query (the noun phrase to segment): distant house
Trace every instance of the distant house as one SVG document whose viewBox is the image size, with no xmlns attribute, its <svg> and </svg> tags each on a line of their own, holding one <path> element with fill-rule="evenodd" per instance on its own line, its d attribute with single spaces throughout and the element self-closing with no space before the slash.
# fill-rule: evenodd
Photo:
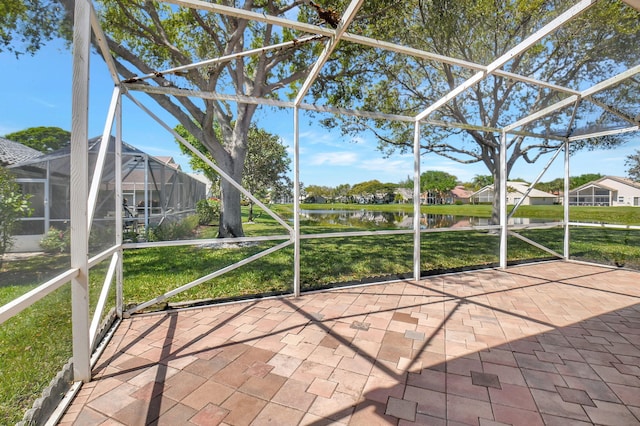
<svg viewBox="0 0 640 426">
<path fill-rule="evenodd" d="M 528 196 L 523 200 L 522 205 L 551 205 L 557 203 L 557 197 L 553 194 L 535 189 L 532 189 Z M 529 186 L 527 183 L 521 182 L 507 181 L 507 205 L 515 205 L 523 198 Z M 488 185 L 471 195 L 471 202 L 475 204 L 486 203 L 492 203 L 494 195 L 494 185 Z"/>
<path fill-rule="evenodd" d="M 395 196 L 393 197 L 400 203 L 407 203 L 412 202 L 413 198 L 413 190 L 408 188 L 396 188 L 394 191 Z"/>
<path fill-rule="evenodd" d="M 450 191 L 450 196 L 451 204 L 469 204 L 471 196 L 474 192 L 467 190 L 463 185 L 457 185 L 454 189 Z"/>
<path fill-rule="evenodd" d="M 472 192 L 465 189 L 463 185 L 458 185 L 453 189 L 442 194 L 435 191 L 427 191 L 421 194 L 421 204 L 429 205 L 452 204 L 469 204 Z"/>
<path fill-rule="evenodd" d="M 106 229 L 114 224 L 116 214 L 135 218 L 136 225 L 147 227 L 168 220 L 177 220 L 195 212 L 197 201 L 206 198 L 206 184 L 182 172 L 179 166 L 169 158 L 159 160 L 124 142 L 121 155 L 122 175 L 121 185 L 123 200 L 123 207 L 115 207 L 115 138 L 111 137 L 106 152 L 106 158 L 94 211 L 94 224 Z M 21 219 L 22 225 L 14 247 L 14 251 L 38 251 L 40 238 L 52 227 L 62 231 L 68 228 L 71 212 L 70 145 L 53 152 L 36 156 L 20 147 L 13 154 L 33 155 L 9 166 L 23 192 L 30 195 L 30 202 L 33 212 L 30 216 Z M 89 169 L 93 171 L 97 160 L 100 147 L 101 137 L 89 139 L 88 153 Z M 2 147 L 16 147 L 2 141 Z"/>
<path fill-rule="evenodd" d="M 569 194 L 569 205 L 576 206 L 640 206 L 640 183 L 634 181 L 626 178 L 611 176 L 606 176 L 597 180 L 592 181 L 570 191 Z"/>
<path fill-rule="evenodd" d="M 16 142 L 0 137 L 0 166 L 5 167 L 20 163 L 43 155 L 41 152 L 20 143 Z"/>
<path fill-rule="evenodd" d="M 304 203 L 313 204 L 324 204 L 328 203 L 328 200 L 324 197 L 320 195 L 308 195 L 303 201 Z"/>
</svg>

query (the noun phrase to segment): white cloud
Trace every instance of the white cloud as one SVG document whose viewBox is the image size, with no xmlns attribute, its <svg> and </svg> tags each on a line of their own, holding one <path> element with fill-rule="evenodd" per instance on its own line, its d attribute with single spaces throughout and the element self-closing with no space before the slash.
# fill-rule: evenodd
<svg viewBox="0 0 640 426">
<path fill-rule="evenodd" d="M 404 159 L 371 158 L 363 161 L 358 164 L 358 168 L 379 172 L 382 180 L 389 180 L 383 177 L 390 175 L 395 177 L 399 176 L 404 178 L 408 174 L 413 174 L 413 164 L 410 158 Z"/>
<path fill-rule="evenodd" d="M 51 103 L 43 99 L 35 97 L 30 97 L 30 100 L 45 107 L 50 108 L 56 108 L 58 105 Z"/>
<path fill-rule="evenodd" d="M 334 152 L 324 152 L 312 154 L 309 155 L 310 159 L 311 160 L 307 163 L 312 166 L 326 165 L 335 166 L 351 166 L 358 163 L 358 155 L 355 153 L 347 151 L 336 151 Z"/>
</svg>

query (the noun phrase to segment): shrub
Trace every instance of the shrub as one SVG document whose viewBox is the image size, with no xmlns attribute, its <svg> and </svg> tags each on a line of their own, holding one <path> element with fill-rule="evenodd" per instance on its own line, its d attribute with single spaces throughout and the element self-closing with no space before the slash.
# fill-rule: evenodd
<svg viewBox="0 0 640 426">
<path fill-rule="evenodd" d="M 12 175 L 4 168 L 0 166 L 0 259 L 5 252 L 13 245 L 13 235 L 19 224 L 18 218 L 30 215 L 32 211 L 28 201 L 28 196 L 21 193 L 19 185 L 14 180 Z"/>
<path fill-rule="evenodd" d="M 219 206 L 217 202 L 212 200 L 203 199 L 196 202 L 196 212 L 198 219 L 198 224 L 203 225 L 207 225 L 211 223 L 218 215 L 219 211 Z"/>
<path fill-rule="evenodd" d="M 198 223 L 198 215 L 192 215 L 178 221 L 172 222 L 168 220 L 164 221 L 155 226 L 150 227 L 147 237 L 147 241 L 167 241 L 193 238 L 195 229 Z"/>
<path fill-rule="evenodd" d="M 69 252 L 70 248 L 70 236 L 68 231 L 63 231 L 58 229 L 54 227 L 50 227 L 46 234 L 40 242 L 40 246 L 44 252 L 49 253 L 64 253 Z"/>
</svg>

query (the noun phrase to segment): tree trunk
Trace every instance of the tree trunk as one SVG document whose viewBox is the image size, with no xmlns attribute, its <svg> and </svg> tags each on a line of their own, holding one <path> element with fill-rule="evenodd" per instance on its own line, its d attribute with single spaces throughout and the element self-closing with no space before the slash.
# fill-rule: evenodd
<svg viewBox="0 0 640 426">
<path fill-rule="evenodd" d="M 219 238 L 232 238 L 244 236 L 242 225 L 241 206 L 241 195 L 240 191 L 225 179 L 221 179 L 220 185 L 221 195 L 221 210 L 218 235 Z M 225 163 L 220 166 L 224 170 L 238 183 L 242 182 L 245 156 L 246 151 L 238 148 L 232 151 L 232 155 L 225 158 Z"/>
<path fill-rule="evenodd" d="M 242 227 L 240 195 L 240 191 L 231 185 L 230 183 L 223 179 L 221 182 L 221 201 L 222 205 L 219 225 L 218 238 L 231 238 L 245 236 Z"/>
<path fill-rule="evenodd" d="M 248 217 L 247 221 L 249 222 L 253 222 L 254 218 L 253 213 L 253 208 L 254 204 L 253 201 L 249 201 L 249 210 Z"/>
</svg>

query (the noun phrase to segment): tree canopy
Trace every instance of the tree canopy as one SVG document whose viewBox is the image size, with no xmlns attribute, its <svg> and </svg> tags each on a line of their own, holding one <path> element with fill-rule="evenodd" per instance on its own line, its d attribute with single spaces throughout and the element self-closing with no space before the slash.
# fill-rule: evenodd
<svg viewBox="0 0 640 426">
<path fill-rule="evenodd" d="M 0 52 L 7 51 L 19 56 L 23 54 L 33 54 L 38 51 L 43 44 L 61 35 L 69 37 L 69 27 L 64 10 L 59 1 L 55 0 L 3 0 L 0 4 Z"/>
<path fill-rule="evenodd" d="M 441 195 L 446 192 L 455 188 L 458 182 L 457 177 L 442 171 L 426 171 L 420 175 L 420 185 L 421 191 L 433 191 Z"/>
<path fill-rule="evenodd" d="M 627 168 L 627 173 L 630 178 L 637 182 L 640 182 L 640 150 L 636 150 L 634 154 L 631 154 L 626 157 L 625 164 Z"/>
<path fill-rule="evenodd" d="M 377 180 L 371 180 L 369 181 L 362 182 L 353 185 L 349 191 L 349 195 L 374 195 L 383 193 L 388 194 L 393 193 L 394 189 L 397 188 L 397 184 L 389 183 L 383 183 Z"/>
<path fill-rule="evenodd" d="M 69 143 L 71 135 L 71 133 L 58 127 L 50 127 L 40 126 L 25 129 L 17 132 L 7 134 L 3 137 L 30 147 L 44 153 L 52 152 L 61 148 Z"/>
<path fill-rule="evenodd" d="M 383 14 L 375 21 L 369 21 L 365 31 L 369 36 L 475 64 L 490 64 L 573 4 L 560 0 L 529 0 L 497 1 L 492 0 L 430 1 L 406 1 L 391 13 Z M 523 53 L 511 58 L 502 68 L 505 72 L 552 83 L 573 90 L 599 82 L 639 62 L 640 51 L 628 47 L 640 45 L 640 13 L 621 2 L 601 1 L 563 27 L 544 38 Z M 451 127 L 429 125 L 421 132 L 420 145 L 424 152 L 431 152 L 462 163 L 483 162 L 496 182 L 500 177 L 499 157 L 500 133 L 486 129 L 499 129 L 545 107 L 564 99 L 567 95 L 561 91 L 496 74 L 481 79 L 428 115 L 427 123 L 451 123 Z M 317 96 L 325 96 L 335 106 L 415 116 L 445 96 L 475 74 L 476 70 L 445 61 L 441 62 L 390 51 L 363 48 L 358 58 L 352 58 L 344 68 L 344 77 L 318 86 Z M 345 116 L 323 121 L 328 125 L 339 125 L 344 132 L 373 131 L 378 138 L 380 148 L 386 152 L 396 149 L 403 151 L 412 149 L 414 127 L 403 122 Z M 614 97 L 618 105 L 635 105 L 634 94 L 638 91 L 619 89 L 584 100 L 579 104 L 573 125 L 588 123 L 599 125 L 617 111 L 606 107 Z M 523 135 L 508 136 L 507 176 L 518 159 L 534 163 L 540 156 L 562 147 L 562 141 L 552 138 L 534 138 Z M 571 134 L 569 123 L 573 107 L 525 126 L 522 130 L 551 135 L 567 136 Z M 624 138 L 608 137 L 574 144 L 575 148 L 590 145 L 610 147 L 622 142 Z M 497 218 L 497 202 L 494 202 L 494 219 Z M 499 192 L 495 191 L 495 201 L 499 200 Z"/>
</svg>

